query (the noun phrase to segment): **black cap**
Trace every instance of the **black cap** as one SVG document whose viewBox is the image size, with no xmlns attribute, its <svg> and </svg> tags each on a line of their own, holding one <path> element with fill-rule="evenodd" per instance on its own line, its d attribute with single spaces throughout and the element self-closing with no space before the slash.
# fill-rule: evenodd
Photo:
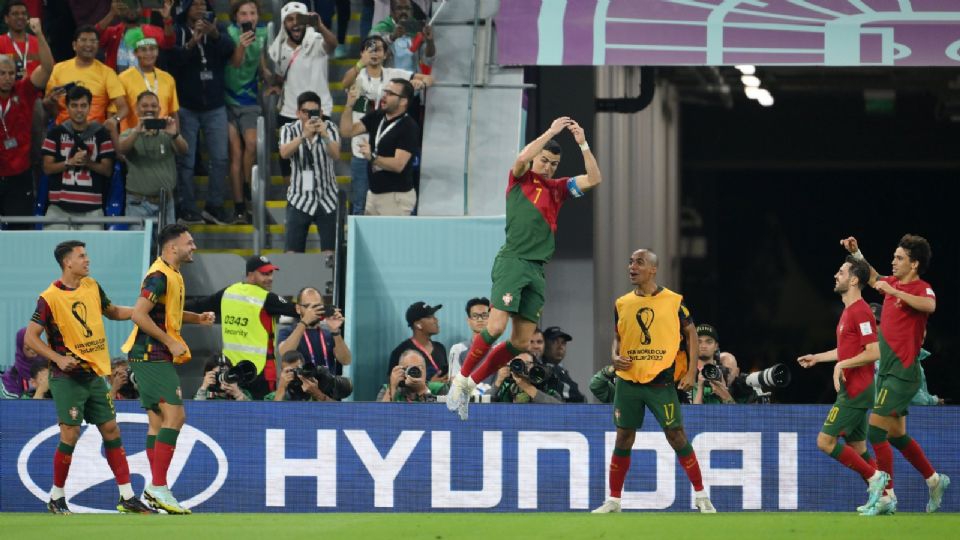
<svg viewBox="0 0 960 540">
<path fill-rule="evenodd" d="M 719 342 L 719 339 L 717 331 L 712 325 L 706 324 L 701 324 L 696 327 L 698 336 L 706 336 L 710 337 L 715 341 Z"/>
<path fill-rule="evenodd" d="M 552 326 L 543 330 L 542 334 L 545 340 L 550 340 L 558 338 L 562 338 L 566 341 L 572 341 L 572 336 L 564 331 L 558 326 Z"/>
<path fill-rule="evenodd" d="M 442 304 L 435 306 L 431 306 L 422 301 L 411 304 L 406 311 L 406 319 L 408 326 L 412 327 L 415 322 L 421 319 L 433 316 L 435 312 L 442 308 Z"/>
<path fill-rule="evenodd" d="M 246 272 L 250 273 L 255 271 L 263 273 L 269 273 L 280 269 L 275 265 L 266 257 L 261 255 L 262 256 L 253 256 L 247 259 L 246 264 Z"/>
</svg>

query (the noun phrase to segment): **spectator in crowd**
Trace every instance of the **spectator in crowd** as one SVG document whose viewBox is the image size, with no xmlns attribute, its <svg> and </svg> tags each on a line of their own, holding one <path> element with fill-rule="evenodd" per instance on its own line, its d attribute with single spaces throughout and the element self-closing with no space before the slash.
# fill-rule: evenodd
<svg viewBox="0 0 960 540">
<path fill-rule="evenodd" d="M 143 91 L 138 96 L 135 104 L 138 120 L 137 126 L 122 132 L 118 150 L 126 160 L 128 171 L 126 183 L 126 216 L 157 218 L 161 222 L 158 228 L 174 222 L 174 203 L 173 192 L 177 180 L 176 157 L 187 151 L 187 143 L 177 130 L 176 121 L 171 116 L 159 117 L 162 110 L 158 96 L 149 91 Z M 144 123 L 152 120 L 161 120 L 165 127 L 161 129 L 147 128 Z M 160 216 L 161 206 L 164 210 L 164 215 Z"/>
<path fill-rule="evenodd" d="M 375 400 L 382 402 L 436 402 L 436 396 L 443 390 L 444 383 L 437 381 L 427 382 L 427 367 L 422 353 L 412 349 L 407 349 L 399 355 L 398 363 L 391 368 L 388 384 L 384 384 Z"/>
<path fill-rule="evenodd" d="M 188 150 L 177 159 L 179 170 L 177 192 L 179 216 L 184 224 L 196 224 L 205 221 L 212 224 L 224 224 L 230 221 L 223 207 L 228 154 L 227 115 L 225 104 L 225 67 L 233 58 L 234 44 L 223 26 L 208 17 L 214 13 L 209 0 L 182 0 L 183 11 L 176 22 L 177 46 L 174 52 L 174 75 L 181 107 L 179 114 L 181 132 L 187 142 Z M 209 175 L 205 206 L 201 214 L 198 210 L 194 182 L 194 169 L 197 156 L 200 130 L 202 131 L 207 149 Z"/>
<path fill-rule="evenodd" d="M 509 364 L 499 369 L 491 391 L 494 397 L 492 401 L 510 403 L 547 403 L 558 404 L 563 402 L 554 389 L 538 388 L 526 375 L 512 372 Z M 536 362 L 535 358 L 527 352 L 522 352 L 513 360 L 520 359 L 525 363 L 525 372 L 529 372 L 530 368 L 534 366 Z"/>
<path fill-rule="evenodd" d="M 96 59 L 99 41 L 97 31 L 91 26 L 81 26 L 75 31 L 73 45 L 76 56 L 72 59 L 57 63 L 47 83 L 47 98 L 44 103 L 52 117 L 56 115 L 56 123 L 60 124 L 73 117 L 67 109 L 66 99 L 63 93 L 53 92 L 59 87 L 72 83 L 85 88 L 91 96 L 88 112 L 87 121 L 106 127 L 115 145 L 117 140 L 120 124 L 130 111 L 125 98 L 125 91 L 115 71 Z M 110 107 L 115 108 L 115 112 L 108 120 L 107 113 Z"/>
<path fill-rule="evenodd" d="M 134 383 L 130 379 L 129 360 L 122 356 L 111 359 L 111 374 L 107 377 L 107 381 L 110 386 L 109 394 L 111 400 L 126 400 L 139 399 L 139 393 Z"/>
<path fill-rule="evenodd" d="M 67 93 L 66 100 L 69 119 L 49 131 L 42 147 L 44 173 L 49 177 L 49 205 L 46 212 L 47 217 L 65 218 L 70 217 L 102 217 L 104 197 L 109 187 L 115 155 L 114 145 L 107 130 L 97 122 L 88 120 L 92 97 L 90 90 L 83 86 L 75 86 Z M 101 224 L 86 224 L 72 227 L 79 230 L 102 230 Z M 71 228 L 68 223 L 47 224 L 44 229 L 61 230 Z"/>
<path fill-rule="evenodd" d="M 268 36 L 267 28 L 259 25 L 260 0 L 233 0 L 230 9 L 230 17 L 233 23 L 226 29 L 235 46 L 232 62 L 226 68 L 226 100 L 229 123 L 228 128 L 230 174 L 234 204 L 234 223 L 248 223 L 246 203 L 251 183 L 252 168 L 256 161 L 257 131 L 257 119 L 260 115 L 258 76 L 261 71 L 265 76 L 268 72 L 265 60 L 265 49 Z"/>
<path fill-rule="evenodd" d="M 430 68 L 436 55 L 436 50 L 432 26 L 425 23 L 425 15 L 421 12 L 415 17 L 414 8 L 411 0 L 390 0 L 390 16 L 383 19 L 376 23 L 371 30 L 371 35 L 378 35 L 384 38 L 389 47 L 393 67 L 416 72 L 430 73 Z M 418 39 L 418 34 L 423 37 Z"/>
<path fill-rule="evenodd" d="M 155 38 L 144 37 L 134 44 L 135 53 L 139 63 L 138 67 L 130 67 L 119 75 L 119 79 L 125 91 L 125 98 L 130 112 L 121 123 L 122 130 L 128 130 L 137 127 L 139 119 L 136 109 L 138 97 L 145 91 L 149 91 L 158 97 L 160 109 L 157 118 L 173 117 L 179 130 L 179 122 L 176 117 L 180 107 L 177 92 L 176 82 L 171 74 L 156 67 L 159 50 Z M 137 30 L 131 32 L 136 35 Z"/>
<path fill-rule="evenodd" d="M 400 358 L 406 350 L 414 350 L 419 351 L 426 362 L 425 378 L 430 381 L 445 381 L 448 373 L 447 354 L 444 345 L 430 338 L 439 333 L 439 324 L 435 314 L 443 305 L 431 306 L 423 302 L 415 302 L 408 307 L 405 317 L 408 325 L 413 331 L 412 337 L 403 341 L 391 352 L 388 368 L 392 373 L 394 367 L 398 365 Z"/>
<path fill-rule="evenodd" d="M 370 2 L 372 5 L 371 22 L 378 22 L 383 20 L 390 16 L 391 12 L 391 0 L 371 0 Z M 432 0 L 415 0 L 413 8 L 415 16 L 425 18 L 430 11 Z M 372 28 L 367 27 L 367 35 L 372 32 Z"/>
<path fill-rule="evenodd" d="M 282 357 L 289 351 L 298 350 L 308 362 L 318 366 L 325 366 L 333 375 L 341 375 L 344 367 L 352 362 L 352 354 L 342 336 L 344 318 L 339 308 L 324 305 L 322 296 L 318 290 L 312 287 L 306 287 L 298 293 L 296 308 L 300 318 L 296 325 L 283 327 L 278 332 L 278 354 Z"/>
<path fill-rule="evenodd" d="M 302 3 L 306 6 L 307 10 L 318 14 L 324 26 L 331 29 L 333 26 L 333 15 L 335 10 L 337 15 L 337 30 L 336 35 L 338 44 L 335 49 L 333 55 L 334 59 L 339 59 L 346 58 L 349 51 L 346 41 L 348 27 L 351 15 L 351 0 L 304 0 Z"/>
<path fill-rule="evenodd" d="M 102 20 L 109 12 L 115 0 L 66 0 L 73 15 L 76 26 L 93 25 Z"/>
<path fill-rule="evenodd" d="M 138 1 L 114 0 L 107 14 L 94 27 L 100 36 L 99 45 L 104 54 L 105 64 L 119 73 L 138 66 L 138 58 L 135 52 L 137 43 L 146 37 L 154 39 L 156 44 L 162 49 L 171 49 L 175 43 L 174 21 L 171 15 L 173 0 L 165 0 L 160 12 L 163 20 L 163 28 L 147 24 L 141 24 L 141 12 Z M 109 25 L 116 19 L 121 20 L 113 25 Z"/>
<path fill-rule="evenodd" d="M 310 18 L 306 6 L 299 2 L 288 2 L 281 10 L 282 27 L 268 50 L 268 56 L 276 68 L 271 87 L 266 94 L 279 94 L 278 115 L 277 125 L 282 126 L 297 120 L 297 99 L 304 91 L 315 91 L 320 95 L 323 114 L 329 117 L 332 113 L 333 103 L 328 84 L 328 57 L 337 45 L 336 37 L 320 22 L 319 17 Z M 280 159 L 282 176 L 289 178 L 292 169 L 288 160 Z M 309 20 L 315 24 L 306 24 Z"/>
<path fill-rule="evenodd" d="M 247 387 L 254 399 L 259 400 L 276 388 L 277 374 L 274 351 L 274 334 L 279 316 L 297 316 L 296 307 L 271 291 L 274 272 L 280 269 L 263 256 L 252 256 L 246 262 L 246 278 L 208 297 L 187 302 L 188 309 L 214 312 L 220 324 L 223 344 L 223 354 L 235 365 L 245 360 L 252 362 L 257 369 L 257 378 Z"/>
<path fill-rule="evenodd" d="M 49 367 L 49 362 L 45 359 L 38 359 L 33 361 L 30 367 L 30 377 L 27 390 L 20 395 L 20 399 L 48 399 L 52 398 L 49 385 L 50 372 Z"/>
<path fill-rule="evenodd" d="M 35 35 L 28 34 L 27 30 L 30 17 L 26 4 L 21 0 L 10 0 L 6 5 L 2 13 L 7 29 L 0 37 L 0 55 L 5 55 L 11 58 L 15 64 L 15 79 L 20 80 L 30 76 L 35 69 L 40 65 L 41 57 L 40 45 L 38 41 L 38 36 L 42 36 L 42 32 L 31 28 Z"/>
<path fill-rule="evenodd" d="M 336 232 L 338 203 L 338 190 L 334 160 L 338 157 L 340 149 L 340 138 L 336 125 L 327 117 L 322 115 L 320 97 L 314 91 L 307 91 L 298 96 L 297 120 L 282 127 L 279 142 L 279 153 L 281 158 L 290 160 L 292 172 L 287 193 L 285 249 L 289 252 L 304 252 L 310 224 L 316 224 L 322 252 L 327 258 L 328 266 L 332 266 Z"/>
<path fill-rule="evenodd" d="M 537 358 L 541 358 L 543 356 L 545 344 L 544 343 L 543 331 L 538 326 L 534 331 L 530 340 L 528 352 Z"/>
<path fill-rule="evenodd" d="M 544 345 L 543 362 L 554 365 L 553 376 L 548 382 L 549 387 L 566 402 L 572 402 L 581 403 L 585 401 L 584 395 L 580 392 L 577 384 L 572 378 L 569 373 L 560 363 L 565 359 L 567 342 L 572 341 L 572 337 L 558 326 L 552 326 L 543 330 Z"/>
<path fill-rule="evenodd" d="M 712 404 L 745 402 L 755 394 L 750 388 L 738 381 L 740 370 L 735 357 L 731 353 L 719 351 L 718 331 L 710 324 L 701 324 L 696 327 L 698 335 L 698 365 L 697 386 L 692 395 L 692 404 Z M 719 379 L 709 380 L 704 376 L 704 367 L 709 364 L 719 367 L 718 372 L 723 376 Z"/>
<path fill-rule="evenodd" d="M 432 77 L 401 69 L 382 67 L 386 56 L 386 43 L 381 36 L 371 36 L 361 42 L 361 59 L 345 73 L 342 83 L 344 89 L 357 87 L 358 97 L 352 108 L 346 107 L 352 111 L 353 122 L 360 122 L 366 114 L 373 112 L 380 106 L 386 84 L 390 81 L 397 78 L 410 80 L 415 89 L 421 89 L 432 84 Z M 351 141 L 352 156 L 351 161 L 351 214 L 362 215 L 365 211 L 367 193 L 369 189 L 368 170 L 368 162 L 361 149 L 363 144 L 368 144 L 369 136 L 365 134 L 354 134 Z M 345 115 L 341 114 L 341 122 Z"/>
<path fill-rule="evenodd" d="M 397 78 L 391 80 L 383 92 L 382 107 L 363 116 L 359 122 L 353 122 L 347 114 L 342 114 L 340 120 L 341 135 L 346 137 L 366 133 L 374 134 L 369 142 L 360 142 L 359 149 L 366 162 L 369 187 L 365 205 L 365 215 L 389 215 L 400 216 L 411 215 L 417 203 L 417 195 L 414 189 L 413 158 L 419 151 L 419 126 L 405 113 L 415 89 L 409 80 Z M 355 85 L 349 92 L 345 109 L 352 110 L 359 97 L 359 90 Z"/>
<path fill-rule="evenodd" d="M 27 328 L 21 328 L 16 335 L 16 348 L 14 361 L 7 371 L 2 374 L 2 386 L 0 386 L 0 397 L 7 399 L 16 399 L 29 389 L 30 373 L 30 368 L 34 361 L 38 359 L 38 354 L 32 349 L 24 343 L 24 335 Z"/>
<path fill-rule="evenodd" d="M 28 77 L 16 81 L 17 65 L 9 56 L 0 56 L 0 214 L 11 216 L 31 216 L 34 212 L 34 189 L 31 165 L 32 144 L 31 130 L 25 127 L 32 124 L 35 105 L 53 69 L 53 57 L 37 21 L 30 26 L 37 34 L 36 42 L 41 62 L 40 66 L 32 71 Z M 10 225 L 11 229 L 29 229 L 30 225 Z"/>
<path fill-rule="evenodd" d="M 615 373 L 616 369 L 613 365 L 609 365 L 602 368 L 592 376 L 589 386 L 591 392 L 600 403 L 613 403 L 615 394 Z"/>
<path fill-rule="evenodd" d="M 225 359 L 225 364 L 217 357 L 211 357 L 204 366 L 204 377 L 194 397 L 195 400 L 218 400 L 251 401 L 252 397 L 248 390 L 240 387 L 238 383 L 222 381 L 219 377 L 233 366 L 229 359 Z"/>
<path fill-rule="evenodd" d="M 468 350 L 473 338 L 481 332 L 486 326 L 487 321 L 489 317 L 490 303 L 489 299 L 482 297 L 476 297 L 467 301 L 465 309 L 467 316 L 467 322 L 472 334 L 469 340 L 466 340 L 456 344 L 451 347 L 448 359 L 449 372 L 458 372 L 462 363 L 462 357 Z"/>
<path fill-rule="evenodd" d="M 304 362 L 304 356 L 297 350 L 291 350 L 281 356 L 281 368 L 276 391 L 268 394 L 264 397 L 264 401 L 338 401 L 352 394 L 352 384 L 349 378 L 333 374 L 329 371 L 322 373 L 325 368 Z M 321 387 L 326 388 L 330 393 L 325 393 Z"/>
</svg>

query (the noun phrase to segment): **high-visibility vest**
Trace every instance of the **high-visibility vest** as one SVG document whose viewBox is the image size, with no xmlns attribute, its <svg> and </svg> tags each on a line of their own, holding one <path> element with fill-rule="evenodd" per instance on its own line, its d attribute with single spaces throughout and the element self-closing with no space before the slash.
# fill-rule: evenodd
<svg viewBox="0 0 960 540">
<path fill-rule="evenodd" d="M 258 374 L 263 371 L 267 357 L 269 333 L 261 322 L 260 313 L 268 295 L 268 291 L 256 285 L 241 282 L 230 286 L 224 291 L 221 302 L 221 328 L 224 354 L 235 366 L 241 361 L 248 360 L 256 366 Z"/>
</svg>

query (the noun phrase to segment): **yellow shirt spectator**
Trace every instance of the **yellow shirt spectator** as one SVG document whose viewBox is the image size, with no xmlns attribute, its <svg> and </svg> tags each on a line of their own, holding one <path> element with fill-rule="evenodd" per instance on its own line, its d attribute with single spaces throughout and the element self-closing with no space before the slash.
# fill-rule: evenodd
<svg viewBox="0 0 960 540">
<path fill-rule="evenodd" d="M 179 103 L 176 90 L 176 84 L 174 78 L 168 73 L 155 67 L 153 72 L 142 72 L 134 66 L 119 74 L 119 79 L 126 93 L 125 98 L 130 110 L 129 114 L 123 119 L 121 132 L 128 129 L 137 127 L 138 119 L 136 112 L 136 102 L 139 95 L 143 92 L 148 90 L 158 95 L 160 106 L 159 118 L 163 118 L 174 115 L 179 109 Z"/>
<path fill-rule="evenodd" d="M 103 124 L 107 117 L 107 111 L 113 99 L 124 97 L 125 93 L 124 88 L 115 72 L 104 64 L 94 59 L 91 65 L 82 68 L 78 67 L 75 58 L 58 63 L 54 67 L 46 88 L 46 92 L 51 92 L 53 88 L 73 82 L 85 87 L 92 93 L 93 97 L 88 117 L 88 121 L 95 121 Z M 69 118 L 65 106 L 65 97 L 60 97 L 58 104 L 58 113 L 56 121 L 58 125 Z"/>
</svg>

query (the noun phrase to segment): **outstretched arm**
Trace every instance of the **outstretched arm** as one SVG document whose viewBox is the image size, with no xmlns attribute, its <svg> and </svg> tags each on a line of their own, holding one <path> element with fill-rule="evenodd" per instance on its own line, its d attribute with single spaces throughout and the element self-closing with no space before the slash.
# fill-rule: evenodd
<svg viewBox="0 0 960 540">
<path fill-rule="evenodd" d="M 581 175 L 576 177 L 577 188 L 582 191 L 586 191 L 595 187 L 602 182 L 602 176 L 595 157 L 585 139 L 583 128 L 577 123 L 572 120 L 568 127 L 577 143 L 582 151 L 586 170 L 586 175 Z"/>
<path fill-rule="evenodd" d="M 530 163 L 541 151 L 548 142 L 555 136 L 561 132 L 573 122 L 569 117 L 564 116 L 554 120 L 550 127 L 543 134 L 523 148 L 519 154 L 516 160 L 512 170 L 514 178 L 518 178 L 527 172 L 530 167 Z"/>
</svg>

